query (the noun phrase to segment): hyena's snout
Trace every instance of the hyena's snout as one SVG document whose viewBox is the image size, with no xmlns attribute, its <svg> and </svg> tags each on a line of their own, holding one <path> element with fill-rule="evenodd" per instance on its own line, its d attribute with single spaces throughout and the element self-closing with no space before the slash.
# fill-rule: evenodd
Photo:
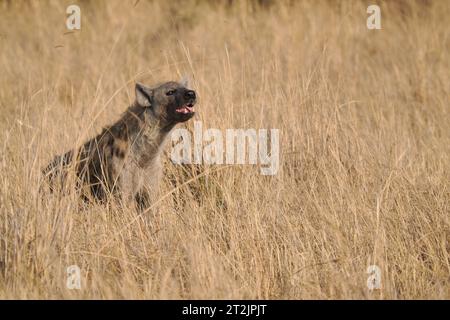
<svg viewBox="0 0 450 320">
<path fill-rule="evenodd" d="M 195 114 L 194 109 L 194 105 L 196 104 L 197 100 L 197 95 L 195 91 L 194 90 L 186 89 L 182 95 L 181 103 L 175 108 L 176 119 L 178 122 L 182 122 L 186 121 L 192 117 Z"/>
<path fill-rule="evenodd" d="M 176 109 L 176 112 L 184 114 L 189 114 L 194 112 L 194 106 L 196 102 L 196 92 L 193 90 L 186 90 L 183 96 L 184 100 L 182 104 L 179 108 Z"/>
<path fill-rule="evenodd" d="M 191 101 L 195 101 L 196 99 L 196 94 L 194 90 L 187 90 L 185 93 L 185 98 Z"/>
</svg>

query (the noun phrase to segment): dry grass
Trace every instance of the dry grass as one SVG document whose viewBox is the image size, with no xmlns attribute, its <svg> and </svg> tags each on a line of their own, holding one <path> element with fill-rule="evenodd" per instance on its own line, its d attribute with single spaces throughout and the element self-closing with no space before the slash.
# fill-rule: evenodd
<svg viewBox="0 0 450 320">
<path fill-rule="evenodd" d="M 0 298 L 158 298 L 383 299 L 450 298 L 450 122 L 449 109 L 450 31 L 448 27 L 449 1 L 394 1 L 381 4 L 383 30 L 366 29 L 366 1 L 308 1 L 262 6 L 241 1 L 211 5 L 204 2 L 174 3 L 135 1 L 79 1 L 82 12 L 82 30 L 69 34 L 65 28 L 65 9 L 72 1 L 0 1 Z M 75 196 L 41 198 L 38 192 L 41 167 L 55 154 L 68 150 L 116 119 L 133 99 L 133 82 L 139 80 L 149 84 L 178 78 L 185 73 L 193 75 L 200 100 L 197 117 L 208 128 L 280 128 L 281 168 L 276 176 L 261 176 L 257 166 L 201 167 L 191 170 L 166 162 L 167 176 L 175 177 L 179 188 L 157 204 L 155 212 L 142 218 L 132 209 L 108 209 L 101 206 L 82 207 Z M 371 292 L 366 287 L 366 268 L 374 263 L 382 269 L 382 289 Z M 82 290 L 66 289 L 66 267 L 76 263 L 82 270 Z M 167 195 L 174 187 L 166 178 L 160 195 Z"/>
</svg>

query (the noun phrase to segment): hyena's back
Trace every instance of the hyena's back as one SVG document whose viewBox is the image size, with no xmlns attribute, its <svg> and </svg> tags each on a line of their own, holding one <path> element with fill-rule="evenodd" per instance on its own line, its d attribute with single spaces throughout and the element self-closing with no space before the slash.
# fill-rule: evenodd
<svg viewBox="0 0 450 320">
<path fill-rule="evenodd" d="M 101 134 L 85 143 L 83 146 L 76 150 L 71 150 L 62 155 L 56 156 L 43 171 L 44 174 L 48 180 L 51 191 L 59 191 L 66 188 L 71 172 L 75 178 L 76 188 L 83 187 L 82 194 L 85 199 L 93 197 L 99 200 L 104 200 L 107 194 L 115 192 L 116 181 L 117 177 L 115 170 L 117 166 L 117 161 L 124 158 L 126 151 L 123 144 L 118 147 L 113 136 L 106 128 Z"/>
</svg>

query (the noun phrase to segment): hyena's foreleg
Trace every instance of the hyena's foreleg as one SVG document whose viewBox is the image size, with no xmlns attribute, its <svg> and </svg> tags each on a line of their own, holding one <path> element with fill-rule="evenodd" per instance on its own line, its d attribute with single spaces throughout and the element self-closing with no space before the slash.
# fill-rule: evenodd
<svg viewBox="0 0 450 320">
<path fill-rule="evenodd" d="M 136 193 L 135 198 L 135 203 L 137 208 L 139 212 L 143 212 L 149 208 L 152 202 L 151 195 L 151 194 L 146 188 L 142 188 Z"/>
</svg>

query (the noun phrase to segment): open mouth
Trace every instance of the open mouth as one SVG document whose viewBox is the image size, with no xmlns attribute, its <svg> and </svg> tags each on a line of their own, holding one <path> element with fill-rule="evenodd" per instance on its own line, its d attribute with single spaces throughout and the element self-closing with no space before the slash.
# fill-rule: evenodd
<svg viewBox="0 0 450 320">
<path fill-rule="evenodd" d="M 194 105 L 193 103 L 189 103 L 189 104 L 184 105 L 179 108 L 178 108 L 174 111 L 178 112 L 176 113 L 189 114 L 194 112 Z"/>
</svg>

